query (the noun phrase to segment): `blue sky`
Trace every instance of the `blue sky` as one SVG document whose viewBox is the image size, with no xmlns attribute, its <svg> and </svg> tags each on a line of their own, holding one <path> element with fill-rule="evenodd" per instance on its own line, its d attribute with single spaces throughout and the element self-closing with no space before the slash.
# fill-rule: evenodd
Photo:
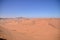
<svg viewBox="0 0 60 40">
<path fill-rule="evenodd" d="M 59 14 L 60 16 L 59 11 L 59 3 L 60 1 L 56 0 L 4 0 L 0 1 L 0 3 L 1 7 L 0 5 L 1 10 L 0 13 L 0 17 L 31 17 L 44 18 L 60 18 Z"/>
</svg>

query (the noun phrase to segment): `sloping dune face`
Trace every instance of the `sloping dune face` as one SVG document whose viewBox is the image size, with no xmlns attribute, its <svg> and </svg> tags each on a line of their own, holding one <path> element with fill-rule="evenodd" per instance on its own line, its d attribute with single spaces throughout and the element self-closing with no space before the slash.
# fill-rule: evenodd
<svg viewBox="0 0 60 40">
<path fill-rule="evenodd" d="M 24 18 L 20 19 L 19 17 L 19 19 L 15 18 L 16 19 L 1 19 L 0 22 L 0 26 L 6 29 L 7 30 L 8 30 L 7 34 L 10 34 L 8 32 L 12 33 L 9 35 L 13 35 L 8 37 L 13 37 L 10 39 L 17 40 L 59 40 L 60 36 L 59 38 L 60 32 L 59 34 L 60 26 L 60 18 L 30 18 L 32 19 Z M 1 31 L 1 27 L 0 29 Z M 4 29 L 3 31 L 5 31 Z"/>
</svg>

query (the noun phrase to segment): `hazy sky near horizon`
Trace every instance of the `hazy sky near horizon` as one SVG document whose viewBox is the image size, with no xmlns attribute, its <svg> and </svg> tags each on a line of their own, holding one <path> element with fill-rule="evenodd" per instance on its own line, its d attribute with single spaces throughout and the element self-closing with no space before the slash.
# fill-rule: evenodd
<svg viewBox="0 0 60 40">
<path fill-rule="evenodd" d="M 52 17 L 50 18 L 54 17 L 55 19 L 55 17 L 60 18 L 59 9 L 59 3 L 60 1 L 56 0 L 1 0 L 0 3 L 0 10 L 1 8 L 0 13 L 0 17 L 36 17 L 40 18 L 38 17 L 43 18 L 47 18 Z"/>
</svg>

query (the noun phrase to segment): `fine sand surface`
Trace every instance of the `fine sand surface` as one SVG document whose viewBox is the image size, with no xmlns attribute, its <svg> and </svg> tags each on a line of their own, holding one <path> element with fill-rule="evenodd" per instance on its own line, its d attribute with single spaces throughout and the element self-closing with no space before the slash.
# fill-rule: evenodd
<svg viewBox="0 0 60 40">
<path fill-rule="evenodd" d="M 31 19 L 25 18 L 17 18 L 13 19 L 12 18 L 8 19 L 0 19 L 0 30 L 4 29 L 3 30 L 4 34 L 6 30 L 7 33 L 5 33 L 9 35 L 6 36 L 9 36 L 11 39 L 10 40 L 59 40 L 60 36 L 59 38 L 60 32 L 59 34 L 60 30 L 59 32 L 60 28 L 60 18 L 29 18 Z M 8 37 L 5 39 L 8 39 L 9 40 Z M 2 28 L 1 29 L 1 27 L 2 27 Z M 9 32 L 7 32 L 7 31 L 8 31 Z M 11 37 L 12 37 L 13 38 L 11 38 Z"/>
</svg>

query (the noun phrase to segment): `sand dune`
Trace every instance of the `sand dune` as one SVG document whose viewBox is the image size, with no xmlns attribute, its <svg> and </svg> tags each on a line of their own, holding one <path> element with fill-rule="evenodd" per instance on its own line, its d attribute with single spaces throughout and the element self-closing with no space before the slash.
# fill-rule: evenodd
<svg viewBox="0 0 60 40">
<path fill-rule="evenodd" d="M 0 26 L 3 28 L 0 28 L 1 31 L 3 29 L 4 34 L 6 30 L 7 31 L 9 32 L 5 33 L 9 35 L 6 35 L 10 37 L 10 40 L 55 40 L 59 40 L 59 36 L 60 24 L 60 18 L 29 18 L 31 19 L 25 18 L 20 18 L 22 19 L 18 18 L 19 19 L 15 18 L 16 19 L 1 19 L 0 22 Z M 8 39 L 9 40 L 8 37 L 5 39 Z M 13 36 L 10 36 L 11 35 Z M 12 37 L 12 38 L 11 39 L 11 37 Z"/>
</svg>

